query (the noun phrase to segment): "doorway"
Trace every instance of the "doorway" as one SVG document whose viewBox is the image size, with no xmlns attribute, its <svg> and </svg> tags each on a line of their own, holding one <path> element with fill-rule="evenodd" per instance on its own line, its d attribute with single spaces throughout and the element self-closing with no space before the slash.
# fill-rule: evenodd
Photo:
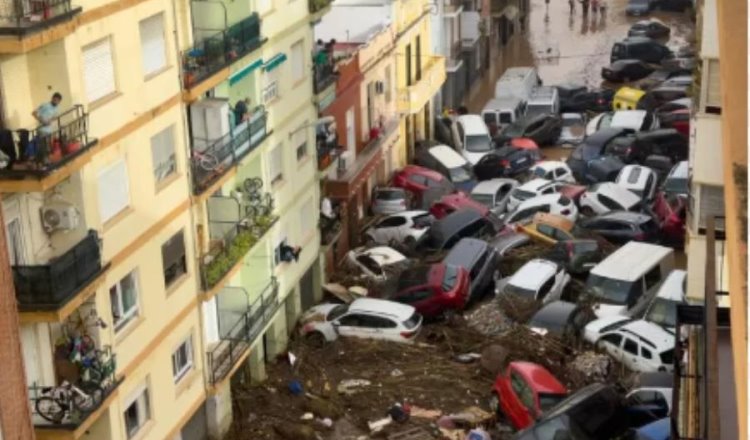
<svg viewBox="0 0 750 440">
<path fill-rule="evenodd" d="M 313 271 L 316 265 L 313 265 L 305 272 L 300 281 L 301 301 L 301 313 L 307 310 L 315 304 L 315 295 L 314 288 Z"/>
</svg>

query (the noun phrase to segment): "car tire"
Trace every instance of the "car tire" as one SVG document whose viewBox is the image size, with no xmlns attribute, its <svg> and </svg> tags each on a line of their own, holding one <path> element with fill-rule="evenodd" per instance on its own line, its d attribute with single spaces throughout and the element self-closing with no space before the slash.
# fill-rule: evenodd
<svg viewBox="0 0 750 440">
<path fill-rule="evenodd" d="M 324 346 L 326 341 L 325 336 L 321 332 L 317 331 L 312 331 L 314 332 L 309 333 L 305 336 L 305 340 L 307 344 L 311 346 L 316 348 L 320 348 Z"/>
</svg>

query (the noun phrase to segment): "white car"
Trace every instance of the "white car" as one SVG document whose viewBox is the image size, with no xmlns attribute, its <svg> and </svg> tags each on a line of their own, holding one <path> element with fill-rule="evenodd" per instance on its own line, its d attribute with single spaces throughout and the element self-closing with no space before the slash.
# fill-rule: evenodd
<svg viewBox="0 0 750 440">
<path fill-rule="evenodd" d="M 573 222 L 577 221 L 578 215 L 578 209 L 573 201 L 569 198 L 561 194 L 553 194 L 538 196 L 525 201 L 519 205 L 516 209 L 503 217 L 502 220 L 507 224 L 516 223 L 525 219 L 529 219 L 539 212 L 555 214 L 566 218 Z"/>
<path fill-rule="evenodd" d="M 559 182 L 552 182 L 551 180 L 540 178 L 535 178 L 515 188 L 511 193 L 507 208 L 507 211 L 511 211 L 515 209 L 524 201 L 538 196 L 557 193 L 563 184 Z"/>
<path fill-rule="evenodd" d="M 420 331 L 422 323 L 422 316 L 416 312 L 414 307 L 393 301 L 369 298 L 355 299 L 351 304 L 321 304 L 313 307 L 303 314 L 300 320 L 300 334 L 317 343 L 336 340 L 340 336 L 378 339 L 399 342 L 411 342 Z"/>
<path fill-rule="evenodd" d="M 621 317 L 609 317 L 593 321 L 584 328 L 584 339 L 594 344 L 633 371 L 645 372 L 668 371 L 673 371 L 674 351 L 675 339 L 674 335 L 657 325 L 643 320 L 633 320 L 629 318 L 620 316 Z"/>
<path fill-rule="evenodd" d="M 655 373 L 641 373 L 636 375 L 634 387 L 626 394 L 626 404 L 635 405 L 652 405 L 656 407 L 665 407 L 671 414 L 674 378 L 671 373 L 663 372 L 657 372 Z"/>
<path fill-rule="evenodd" d="M 676 323 L 677 306 L 686 303 L 686 289 L 687 273 L 683 270 L 672 270 L 657 291 L 656 295 L 648 305 L 643 316 L 645 320 L 661 326 L 671 331 L 675 331 Z"/>
<path fill-rule="evenodd" d="M 588 136 L 607 127 L 628 129 L 635 132 L 653 130 L 659 128 L 659 119 L 652 113 L 645 110 L 618 110 L 620 111 L 607 112 L 600 114 L 589 121 L 586 127 L 586 135 Z"/>
<path fill-rule="evenodd" d="M 350 264 L 358 268 L 364 275 L 377 281 L 385 281 L 387 277 L 387 268 L 406 263 L 407 258 L 397 251 L 387 246 L 380 246 L 371 248 L 360 247 L 352 250 L 347 253 L 347 259 Z"/>
<path fill-rule="evenodd" d="M 641 201 L 641 197 L 617 184 L 612 182 L 605 182 L 592 185 L 587 191 L 582 194 L 579 200 L 581 211 L 584 215 L 599 215 L 607 213 L 611 211 L 629 211 L 637 208 Z"/>
<path fill-rule="evenodd" d="M 496 178 L 479 182 L 472 190 L 470 196 L 472 199 L 488 207 L 494 214 L 499 215 L 505 212 L 512 192 L 519 184 L 517 180 L 509 178 Z"/>
<path fill-rule="evenodd" d="M 399 243 L 403 243 L 412 241 L 416 243 L 427 231 L 435 218 L 426 211 L 420 210 L 413 211 L 406 211 L 383 218 L 365 232 L 366 239 L 374 243 L 386 245 L 393 241 Z"/>
<path fill-rule="evenodd" d="M 530 174 L 538 178 L 545 179 L 549 181 L 554 181 L 570 183 L 577 183 L 570 168 L 565 162 L 559 161 L 542 161 L 535 164 L 530 170 Z"/>
<path fill-rule="evenodd" d="M 656 192 L 658 181 L 658 175 L 650 168 L 639 165 L 626 165 L 619 173 L 615 181 L 616 184 L 632 192 L 644 200 L 652 200 Z"/>
<path fill-rule="evenodd" d="M 496 283 L 496 295 L 514 295 L 525 298 L 546 303 L 560 299 L 565 286 L 569 283 L 570 277 L 565 270 L 552 261 L 541 259 L 532 259 L 525 264 L 510 277 L 503 278 Z"/>
<path fill-rule="evenodd" d="M 582 142 L 585 136 L 586 118 L 583 113 L 561 113 L 562 123 L 562 128 L 557 143 L 564 147 L 572 148 Z"/>
</svg>

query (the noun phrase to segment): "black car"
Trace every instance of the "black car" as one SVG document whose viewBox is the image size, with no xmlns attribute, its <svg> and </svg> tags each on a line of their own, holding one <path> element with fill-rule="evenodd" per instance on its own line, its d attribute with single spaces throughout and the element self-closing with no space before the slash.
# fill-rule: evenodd
<svg viewBox="0 0 750 440">
<path fill-rule="evenodd" d="M 460 239 L 468 237 L 477 238 L 492 237 L 501 229 L 502 223 L 493 215 L 484 216 L 474 209 L 464 208 L 455 211 L 432 223 L 431 227 L 420 239 L 416 246 L 416 252 L 436 252 L 452 248 Z"/>
<path fill-rule="evenodd" d="M 584 112 L 586 111 L 599 112 L 609 111 L 612 107 L 612 100 L 616 91 L 609 89 L 600 89 L 602 90 L 587 91 L 576 94 L 564 99 L 560 97 L 560 112 Z"/>
<path fill-rule="evenodd" d="M 538 333 L 549 334 L 566 339 L 570 338 L 575 339 L 579 337 L 586 324 L 595 319 L 594 313 L 589 309 L 570 302 L 562 301 L 553 301 L 545 305 L 534 314 L 527 324 L 532 330 Z"/>
<path fill-rule="evenodd" d="M 623 244 L 632 241 L 641 241 L 654 242 L 658 240 L 659 236 L 659 226 L 651 216 L 645 214 L 627 211 L 611 211 L 602 215 L 586 219 L 580 220 L 580 227 L 599 234 L 612 243 Z"/>
<path fill-rule="evenodd" d="M 648 63 L 659 64 L 665 59 L 674 58 L 673 52 L 664 45 L 652 39 L 644 37 L 630 37 L 615 43 L 614 44 L 611 51 L 610 60 L 611 64 L 619 60 L 639 60 Z"/>
<path fill-rule="evenodd" d="M 653 3 L 653 9 L 666 11 L 679 12 L 683 12 L 693 7 L 693 3 L 692 0 L 655 0 Z"/>
<path fill-rule="evenodd" d="M 647 158 L 652 155 L 665 156 L 669 158 L 674 163 L 687 159 L 689 152 L 689 142 L 687 138 L 674 128 L 663 128 L 660 129 L 641 132 L 617 138 L 607 145 L 605 149 L 605 154 L 620 158 L 623 162 L 644 164 Z"/>
<path fill-rule="evenodd" d="M 638 82 L 638 85 L 641 89 L 646 90 L 651 89 L 672 78 L 693 74 L 689 69 L 677 68 L 675 69 L 658 69 Z"/>
<path fill-rule="evenodd" d="M 513 123 L 505 127 L 498 135 L 495 139 L 495 143 L 500 146 L 504 145 L 514 138 L 527 138 L 531 139 L 539 146 L 554 144 L 558 139 L 562 129 L 562 120 L 559 115 L 549 113 L 544 114 L 539 114 L 520 118 Z"/>
<path fill-rule="evenodd" d="M 647 37 L 652 39 L 669 37 L 671 30 L 670 28 L 660 21 L 652 19 L 653 20 L 642 20 L 637 22 L 632 25 L 628 32 L 628 37 Z"/>
<path fill-rule="evenodd" d="M 582 84 L 570 83 L 553 86 L 557 89 L 561 108 L 564 102 L 579 94 L 588 92 L 586 86 Z"/>
<path fill-rule="evenodd" d="M 571 240 L 558 241 L 546 255 L 546 258 L 559 264 L 565 266 L 567 272 L 576 275 L 581 275 L 589 272 L 591 268 L 603 259 L 604 255 L 600 244 L 597 240 L 591 239 L 577 239 Z"/>
<path fill-rule="evenodd" d="M 641 79 L 652 73 L 654 69 L 645 63 L 641 61 L 633 59 L 617 60 L 606 67 L 602 67 L 601 74 L 602 78 L 611 82 L 628 82 Z"/>
<path fill-rule="evenodd" d="M 535 162 L 534 155 L 529 149 L 521 149 L 510 146 L 505 146 L 483 156 L 474 167 L 474 173 L 478 180 L 486 180 L 498 177 L 508 177 L 523 173 L 531 168 Z"/>
<path fill-rule="evenodd" d="M 607 145 L 615 139 L 628 133 L 627 129 L 609 127 L 598 131 L 587 137 L 573 152 L 567 160 L 567 164 L 573 173 L 576 180 L 583 182 L 588 170 L 588 165 L 592 160 L 600 158 L 603 154 Z"/>
<path fill-rule="evenodd" d="M 469 297 L 469 301 L 474 301 L 480 299 L 489 291 L 494 279 L 494 275 L 499 257 L 497 251 L 485 241 L 473 238 L 462 238 L 450 251 L 443 260 L 445 264 L 462 267 L 468 271 L 471 282 Z"/>
</svg>

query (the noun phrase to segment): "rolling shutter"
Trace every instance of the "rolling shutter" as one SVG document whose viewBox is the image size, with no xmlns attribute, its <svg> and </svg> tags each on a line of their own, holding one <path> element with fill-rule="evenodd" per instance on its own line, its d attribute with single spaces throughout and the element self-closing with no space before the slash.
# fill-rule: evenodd
<svg viewBox="0 0 750 440">
<path fill-rule="evenodd" d="M 163 22 L 163 14 L 159 13 L 140 22 L 141 51 L 144 75 L 148 75 L 157 72 L 166 66 L 165 40 Z"/>
<path fill-rule="evenodd" d="M 83 53 L 84 71 L 84 83 L 86 95 L 88 102 L 93 102 L 102 98 L 115 92 L 115 82 L 110 40 L 107 38 L 85 48 Z"/>
<path fill-rule="evenodd" d="M 107 221 L 126 208 L 129 203 L 129 184 L 126 164 L 124 160 L 120 160 L 111 166 L 101 171 L 98 177 L 98 188 L 99 208 L 100 218 L 102 223 Z"/>
</svg>

